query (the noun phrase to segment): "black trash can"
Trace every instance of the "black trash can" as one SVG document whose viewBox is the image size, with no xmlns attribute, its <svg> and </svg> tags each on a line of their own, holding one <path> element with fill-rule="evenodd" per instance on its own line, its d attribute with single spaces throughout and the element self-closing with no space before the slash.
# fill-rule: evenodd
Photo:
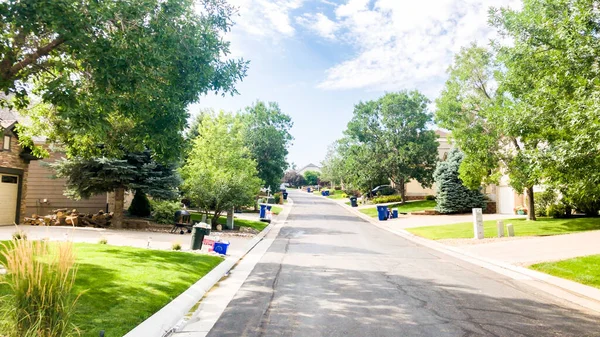
<svg viewBox="0 0 600 337">
<path fill-rule="evenodd" d="M 283 200 L 287 200 L 288 194 L 287 192 L 283 192 L 282 195 L 283 196 Z"/>
<path fill-rule="evenodd" d="M 351 206 L 354 207 L 358 207 L 357 201 L 357 197 L 356 196 L 352 196 L 348 199 L 350 199 Z"/>
<path fill-rule="evenodd" d="M 190 246 L 191 250 L 200 250 L 202 247 L 202 243 L 204 239 L 204 237 L 210 235 L 210 228 L 205 224 L 195 224 L 192 229 L 192 233 L 191 242 Z"/>
</svg>

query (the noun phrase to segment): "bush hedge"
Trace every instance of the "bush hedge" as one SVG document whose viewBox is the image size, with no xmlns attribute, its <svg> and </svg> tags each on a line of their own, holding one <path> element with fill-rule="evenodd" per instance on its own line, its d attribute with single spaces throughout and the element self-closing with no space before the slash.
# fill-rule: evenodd
<svg viewBox="0 0 600 337">
<path fill-rule="evenodd" d="M 389 195 L 387 196 L 383 196 L 377 197 L 373 199 L 373 203 L 379 204 L 383 203 L 400 202 L 402 201 L 402 196 L 400 195 Z"/>
<path fill-rule="evenodd" d="M 152 212 L 151 214 L 155 222 L 162 224 L 172 224 L 174 220 L 175 212 L 181 209 L 180 202 L 168 201 L 152 201 L 151 206 L 152 204 Z"/>
</svg>

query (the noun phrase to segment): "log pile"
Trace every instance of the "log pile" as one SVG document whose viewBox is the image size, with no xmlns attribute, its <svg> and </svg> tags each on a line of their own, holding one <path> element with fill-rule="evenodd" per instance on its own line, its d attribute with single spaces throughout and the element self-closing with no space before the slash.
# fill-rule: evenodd
<svg viewBox="0 0 600 337">
<path fill-rule="evenodd" d="M 107 213 L 101 210 L 94 214 L 84 214 L 80 213 L 75 209 L 72 210 L 62 209 L 53 210 L 53 215 L 40 216 L 34 213 L 30 218 L 25 218 L 24 224 L 35 225 L 54 226 L 100 227 L 104 228 L 110 226 L 113 213 Z"/>
</svg>

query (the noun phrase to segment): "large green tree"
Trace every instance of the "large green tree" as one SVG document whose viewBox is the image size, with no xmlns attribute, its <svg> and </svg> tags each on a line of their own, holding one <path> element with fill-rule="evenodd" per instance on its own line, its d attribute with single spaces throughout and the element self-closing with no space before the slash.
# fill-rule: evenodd
<svg viewBox="0 0 600 337">
<path fill-rule="evenodd" d="M 177 188 L 182 181 L 172 165 L 165 166 L 155 161 L 150 151 L 145 151 L 138 153 L 129 153 L 121 159 L 115 159 L 104 157 L 82 158 L 84 157 L 64 158 L 50 165 L 56 172 L 57 177 L 66 178 L 66 195 L 75 199 L 88 198 L 94 195 L 110 192 L 115 192 L 114 216 L 111 224 L 117 228 L 121 228 L 123 216 L 123 207 L 124 191 L 129 190 L 149 195 L 156 199 L 172 200 L 178 196 Z"/>
<path fill-rule="evenodd" d="M 182 133 L 188 117 L 186 107 L 201 95 L 210 92 L 235 92 L 234 84 L 246 74 L 246 62 L 239 60 L 223 60 L 229 52 L 229 44 L 222 35 L 230 30 L 235 9 L 224 0 L 202 0 L 198 3 L 192 0 L 89 1 L 68 0 L 52 1 L 24 0 L 0 1 L 0 90 L 10 95 L 10 100 L 2 99 L 3 103 L 29 108 L 22 111 L 40 131 L 44 131 L 51 141 L 56 141 L 65 146 L 69 156 L 91 157 L 105 155 L 118 159 L 126 152 L 138 152 L 148 148 L 160 159 L 175 159 L 182 150 Z M 28 98 L 35 93 L 44 104 L 32 109 Z"/>
<path fill-rule="evenodd" d="M 600 69 L 597 61 L 600 57 L 600 41 L 598 34 L 600 27 L 600 14 L 597 1 L 589 0 L 524 0 L 520 10 L 502 9 L 492 9 L 491 22 L 503 34 L 513 42 L 509 45 L 497 45 L 498 57 L 505 69 L 501 81 L 503 87 L 516 101 L 526 104 L 531 113 L 524 115 L 519 124 L 520 119 L 511 118 L 511 123 L 516 127 L 539 128 L 537 132 L 542 140 L 538 147 L 542 149 L 534 158 L 539 163 L 547 185 L 553 185 L 568 198 L 582 205 L 598 203 L 598 186 L 600 182 L 600 154 L 597 137 L 600 132 Z M 581 206 L 597 214 L 597 207 Z"/>
<path fill-rule="evenodd" d="M 362 102 L 355 106 L 353 119 L 348 123 L 346 134 L 359 144 L 363 144 L 370 153 L 370 160 L 376 162 L 399 190 L 405 203 L 405 185 L 412 180 L 418 181 L 423 187 L 430 187 L 434 181 L 432 176 L 438 157 L 438 143 L 436 133 L 430 129 L 433 116 L 428 110 L 429 101 L 424 95 L 417 91 L 402 91 L 397 93 L 388 93 L 376 101 Z"/>
<path fill-rule="evenodd" d="M 270 187 L 272 191 L 278 189 L 285 170 L 288 166 L 286 159 L 289 147 L 293 138 L 289 132 L 293 124 L 290 116 L 282 112 L 277 103 L 273 102 L 266 103 L 258 101 L 245 109 L 244 117 L 246 125 L 245 141 L 247 146 L 251 152 L 252 156 L 257 162 L 258 175 L 264 182 L 266 187 Z"/>
<path fill-rule="evenodd" d="M 495 55 L 487 49 L 472 45 L 458 52 L 453 63 L 449 70 L 449 77 L 441 94 L 437 101 L 436 121 L 438 125 L 451 131 L 456 144 L 465 155 L 460 168 L 460 178 L 470 189 L 477 189 L 483 182 L 496 183 L 504 173 L 510 177 L 510 184 L 516 191 L 527 191 L 529 209 L 528 216 L 529 220 L 535 220 L 534 198 L 533 187 L 543 179 L 542 167 L 537 159 L 545 149 L 541 146 L 544 141 L 543 123 L 536 123 L 540 118 L 527 102 L 516 99 L 504 85 L 504 67 L 496 61 Z"/>
<path fill-rule="evenodd" d="M 217 115 L 206 115 L 200 125 L 199 135 L 194 141 L 192 150 L 181 170 L 184 181 L 182 188 L 186 196 L 207 213 L 212 212 L 213 218 L 212 224 L 217 225 L 217 220 L 222 212 L 238 207 L 252 205 L 255 197 L 259 193 L 262 182 L 258 175 L 255 160 L 251 158 L 251 153 L 245 144 L 244 133 L 244 124 L 239 116 L 222 112 Z"/>
</svg>

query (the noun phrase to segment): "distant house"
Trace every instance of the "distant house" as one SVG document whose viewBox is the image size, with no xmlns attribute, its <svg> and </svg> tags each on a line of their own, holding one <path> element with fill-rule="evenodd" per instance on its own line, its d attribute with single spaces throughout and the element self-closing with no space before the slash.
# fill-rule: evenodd
<svg viewBox="0 0 600 337">
<path fill-rule="evenodd" d="M 31 154 L 31 149 L 21 147 L 18 141 L 18 135 L 16 129 L 18 122 L 14 115 L 9 110 L 0 108 L 0 217 L 0 225 L 10 225 L 18 223 L 24 219 L 26 212 L 26 207 L 27 185 L 29 166 L 30 161 L 38 159 Z"/>
<path fill-rule="evenodd" d="M 303 175 L 308 171 L 313 171 L 321 173 L 321 167 L 318 166 L 311 163 L 307 165 L 301 169 L 296 171 L 298 174 Z"/>
</svg>

